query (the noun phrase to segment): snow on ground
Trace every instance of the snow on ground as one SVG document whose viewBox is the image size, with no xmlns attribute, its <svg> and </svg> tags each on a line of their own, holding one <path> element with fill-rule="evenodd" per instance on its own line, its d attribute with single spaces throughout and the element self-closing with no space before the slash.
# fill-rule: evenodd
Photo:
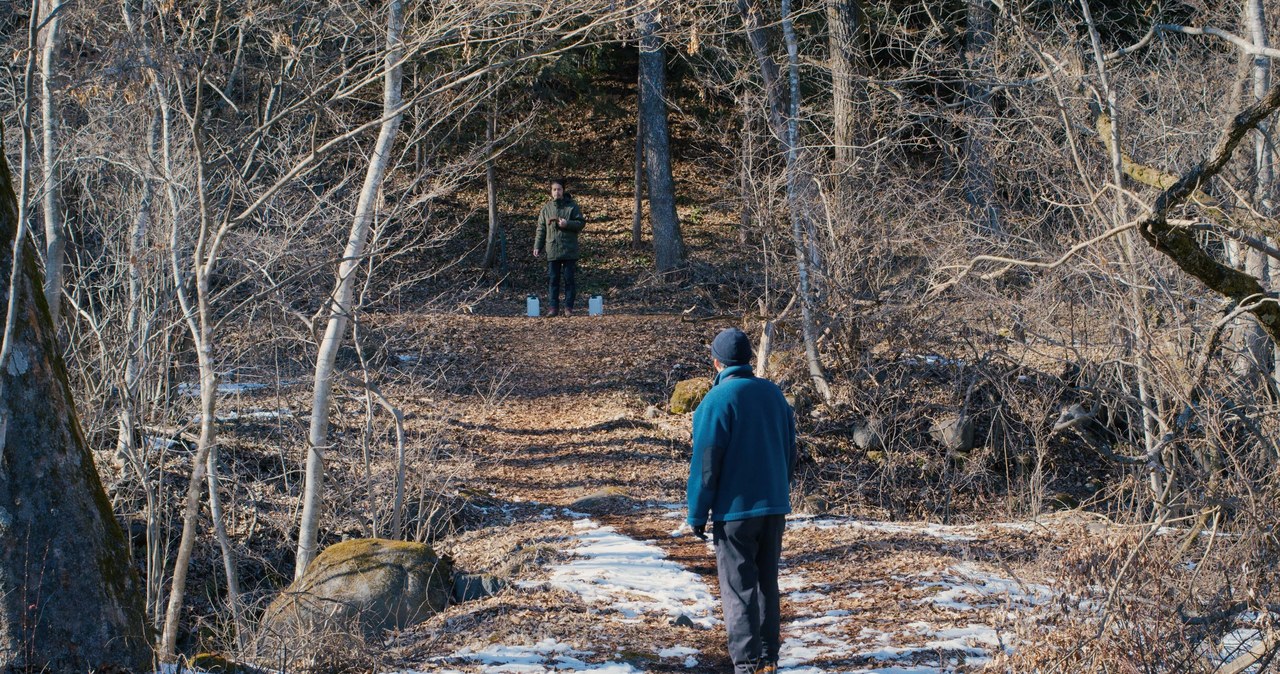
<svg viewBox="0 0 1280 674">
<path fill-rule="evenodd" d="M 591 519 L 579 519 L 574 524 L 576 545 L 569 551 L 575 558 L 564 564 L 551 567 L 549 581 L 551 585 L 579 594 L 588 602 L 617 612 L 628 619 L 636 619 L 645 614 L 664 614 L 673 619 L 685 615 L 696 625 L 709 627 L 720 622 L 714 615 L 718 603 L 707 586 L 698 576 L 666 558 L 666 553 L 654 543 L 639 541 L 619 533 L 612 527 L 599 525 Z"/>
<path fill-rule="evenodd" d="M 217 392 L 224 395 L 234 395 L 252 392 L 262 390 L 267 388 L 267 384 L 258 382 L 228 382 L 217 384 Z M 199 383 L 179 383 L 177 387 L 177 393 L 192 397 L 199 397 L 201 389 Z"/>
<path fill-rule="evenodd" d="M 459 660 L 481 666 L 481 671 L 496 674 L 540 674 L 557 671 L 592 672 L 599 674 L 632 674 L 640 671 L 626 663 L 589 664 L 575 656 L 592 656 L 595 652 L 576 649 L 551 637 L 530 646 L 517 646 L 495 645 L 479 650 L 464 648 L 441 660 Z M 434 671 L 443 673 L 456 672 L 460 670 L 443 669 Z"/>
<path fill-rule="evenodd" d="M 1000 630 L 1014 612 L 1032 610 L 1056 597 L 1053 588 L 990 569 L 979 562 L 954 560 L 948 565 L 919 569 L 885 577 L 842 581 L 817 567 L 786 567 L 780 580 L 785 612 L 779 668 L 785 674 L 943 674 L 976 671 L 996 654 L 1011 650 L 1010 635 Z M 632 538 L 574 512 L 573 535 L 567 540 L 566 561 L 548 567 L 545 581 L 518 583 L 524 588 L 550 586 L 579 595 L 601 618 L 631 625 L 686 616 L 702 628 L 719 625 L 719 602 L 699 576 L 672 561 L 656 543 Z M 431 660 L 434 672 L 481 672 L 499 674 L 546 674 L 557 671 L 632 674 L 644 665 L 620 661 L 623 652 L 608 643 L 567 643 L 549 637 L 531 645 L 474 645 Z M 813 527 L 861 536 L 867 533 L 948 541 L 970 541 L 982 537 L 980 528 L 799 517 L 788 528 Z M 699 667 L 699 650 L 682 645 L 653 646 L 665 666 Z"/>
<path fill-rule="evenodd" d="M 1031 610 L 1050 601 L 1057 595 L 1051 587 L 990 570 L 977 562 L 953 560 L 945 566 L 871 580 L 859 579 L 853 584 L 824 585 L 802 569 L 784 568 L 780 584 L 784 594 L 784 610 L 794 617 L 784 621 L 780 668 L 785 674 L 817 674 L 821 672 L 846 672 L 852 674 L 935 674 L 978 669 L 998 653 L 1011 650 L 1010 636 L 999 629 L 1012 611 Z M 1036 525 L 947 526 L 928 523 L 898 523 L 800 516 L 787 524 L 790 530 L 814 529 L 857 537 L 862 534 L 955 542 L 981 541 L 992 529 L 1029 532 Z M 866 624 L 866 618 L 889 618 L 873 623 L 882 628 L 854 627 L 855 622 Z M 872 607 L 869 611 L 832 610 L 834 606 Z M 892 615 L 914 615 L 921 619 L 893 622 Z"/>
</svg>

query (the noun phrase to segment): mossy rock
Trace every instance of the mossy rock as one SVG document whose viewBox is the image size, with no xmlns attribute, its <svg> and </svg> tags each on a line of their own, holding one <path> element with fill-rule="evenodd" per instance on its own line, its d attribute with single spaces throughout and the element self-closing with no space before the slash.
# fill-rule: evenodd
<svg viewBox="0 0 1280 674">
<path fill-rule="evenodd" d="M 865 452 L 867 459 L 876 464 L 882 465 L 887 463 L 887 455 L 885 451 L 881 450 L 873 450 Z"/>
<path fill-rule="evenodd" d="M 313 561 L 302 578 L 296 580 L 271 603 L 264 615 L 264 635 L 286 639 L 300 635 L 312 635 L 330 630 L 347 634 L 362 633 L 367 637 L 375 636 L 383 629 L 403 629 L 426 619 L 445 608 L 452 594 L 452 570 L 449 561 L 438 558 L 430 546 L 418 543 L 378 539 L 354 539 L 330 546 Z"/>
<path fill-rule="evenodd" d="M 686 414 L 694 411 L 711 388 L 711 381 L 706 378 L 694 378 L 683 380 L 677 383 L 671 396 L 669 408 L 673 414 Z"/>
</svg>

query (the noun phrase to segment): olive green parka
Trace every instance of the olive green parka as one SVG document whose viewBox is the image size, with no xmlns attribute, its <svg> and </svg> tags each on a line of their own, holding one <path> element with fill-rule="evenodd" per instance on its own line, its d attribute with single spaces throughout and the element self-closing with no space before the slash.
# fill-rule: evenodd
<svg viewBox="0 0 1280 674">
<path fill-rule="evenodd" d="M 548 261 L 569 260 L 579 260 L 578 234 L 585 228 L 585 220 L 578 206 L 571 196 L 567 194 L 560 199 L 548 200 L 542 207 L 538 216 L 534 250 L 545 251 Z M 567 222 L 562 226 L 558 226 L 554 223 L 562 217 Z"/>
</svg>

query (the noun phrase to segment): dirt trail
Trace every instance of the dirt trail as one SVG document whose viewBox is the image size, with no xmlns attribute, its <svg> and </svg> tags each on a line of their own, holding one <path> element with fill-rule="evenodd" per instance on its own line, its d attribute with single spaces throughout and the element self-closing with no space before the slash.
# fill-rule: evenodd
<svg viewBox="0 0 1280 674">
<path fill-rule="evenodd" d="M 392 649 L 400 666 L 425 671 L 547 671 L 573 668 L 606 671 L 725 671 L 723 627 L 695 628 L 674 624 L 669 613 L 626 613 L 546 581 L 572 557 L 588 518 L 624 536 L 660 547 L 669 560 L 696 574 L 717 597 L 713 557 L 705 545 L 688 536 L 672 537 L 683 515 L 690 418 L 667 414 L 662 398 L 680 378 L 706 374 L 705 345 L 718 326 L 681 320 L 678 315 L 623 315 L 533 319 L 520 316 L 439 316 L 454 374 L 451 426 L 474 457 L 467 485 L 488 493 L 502 514 L 499 523 L 461 536 L 448 550 L 465 570 L 508 572 L 520 583 L 490 598 L 455 606 L 401 639 Z M 1015 615 L 1049 601 L 1053 591 L 1035 579 L 1034 558 L 1051 534 L 1035 524 L 958 527 L 811 517 L 798 512 L 788 527 L 784 565 L 784 670 L 795 672 L 976 671 L 1012 643 Z M 569 648 L 585 666 L 566 667 L 527 648 Z M 486 648 L 495 653 L 524 653 L 516 660 L 484 660 L 473 654 Z"/>
</svg>

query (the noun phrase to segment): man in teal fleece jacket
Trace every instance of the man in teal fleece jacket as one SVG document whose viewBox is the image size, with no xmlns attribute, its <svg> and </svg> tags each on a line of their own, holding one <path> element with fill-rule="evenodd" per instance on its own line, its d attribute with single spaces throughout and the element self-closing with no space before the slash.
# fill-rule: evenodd
<svg viewBox="0 0 1280 674">
<path fill-rule="evenodd" d="M 717 335 L 710 348 L 717 373 L 712 387 L 693 415 L 693 447 L 687 493 L 688 523 L 698 537 L 703 538 L 710 513 L 729 651 L 736 674 L 776 673 L 780 644 L 780 601 L 778 575 L 785 515 L 790 512 L 790 485 L 797 459 L 794 414 L 779 388 L 771 382 L 754 376 L 751 366 L 752 351 L 749 339 L 740 329 L 728 329 Z"/>
</svg>

